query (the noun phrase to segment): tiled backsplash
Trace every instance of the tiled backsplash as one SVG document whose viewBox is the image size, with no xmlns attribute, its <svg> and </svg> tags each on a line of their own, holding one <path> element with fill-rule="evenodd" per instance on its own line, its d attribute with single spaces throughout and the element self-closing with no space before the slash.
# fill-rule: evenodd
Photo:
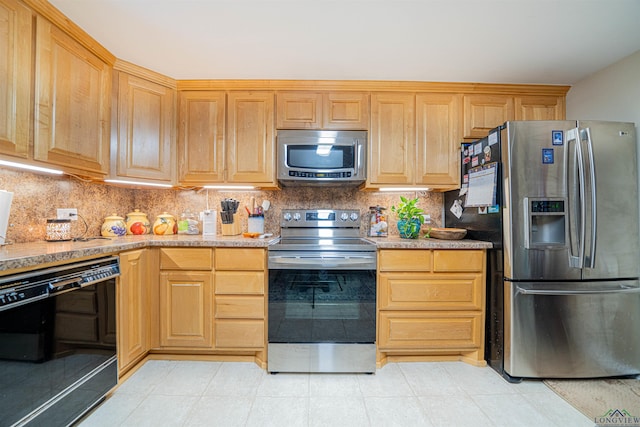
<svg viewBox="0 0 640 427">
<path fill-rule="evenodd" d="M 391 205 L 398 204 L 400 195 L 411 198 L 416 196 L 416 192 L 402 193 L 387 193 L 360 191 L 354 188 L 318 188 L 312 187 L 284 188 L 278 191 L 247 191 L 221 192 L 214 190 L 200 190 L 132 189 L 109 186 L 101 183 L 85 182 L 73 177 L 54 177 L 26 172 L 3 169 L 0 173 L 0 189 L 14 192 L 7 240 L 17 243 L 44 240 L 46 218 L 56 218 L 56 208 L 78 208 L 78 214 L 86 220 L 88 226 L 87 237 L 99 236 L 101 225 L 105 217 L 116 213 L 123 217 L 136 208 L 146 213 L 152 223 L 158 215 L 167 212 L 177 217 L 187 209 L 193 212 L 199 212 L 208 208 L 220 211 L 220 201 L 225 198 L 234 198 L 240 201 L 239 216 L 243 231 L 247 230 L 247 216 L 244 206 L 248 206 L 253 196 L 259 206 L 265 198 L 271 202 L 270 210 L 265 214 L 265 232 L 280 234 L 279 215 L 282 209 L 293 208 L 342 208 L 359 209 L 366 219 L 370 206 L 378 205 L 386 207 L 389 214 Z M 442 193 L 419 193 L 419 206 L 430 214 L 434 226 L 442 226 Z M 81 236 L 84 232 L 84 225 L 81 219 L 72 223 L 72 236 Z M 392 218 L 389 222 L 391 235 L 397 235 L 395 222 Z M 363 236 L 368 230 L 367 224 L 362 229 Z M 217 229 L 220 235 L 221 228 L 219 222 Z"/>
</svg>

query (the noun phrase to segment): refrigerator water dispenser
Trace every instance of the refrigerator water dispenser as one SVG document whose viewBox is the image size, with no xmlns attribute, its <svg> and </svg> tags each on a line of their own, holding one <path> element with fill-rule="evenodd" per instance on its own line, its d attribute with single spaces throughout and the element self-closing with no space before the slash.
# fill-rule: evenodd
<svg viewBox="0 0 640 427">
<path fill-rule="evenodd" d="M 538 198 L 534 199 L 526 198 L 524 200 L 526 216 L 525 227 L 525 249 L 540 249 L 566 246 L 566 221 L 565 200 L 561 198 Z"/>
</svg>

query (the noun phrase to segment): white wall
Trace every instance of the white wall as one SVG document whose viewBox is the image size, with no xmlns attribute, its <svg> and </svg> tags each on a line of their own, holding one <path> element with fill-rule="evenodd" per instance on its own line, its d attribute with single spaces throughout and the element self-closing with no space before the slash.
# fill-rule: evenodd
<svg viewBox="0 0 640 427">
<path fill-rule="evenodd" d="M 567 104 L 566 113 L 567 119 L 586 119 L 635 122 L 636 127 L 640 126 L 640 50 L 633 54 L 589 76 L 573 85 L 566 97 Z"/>
<path fill-rule="evenodd" d="M 640 50 L 633 54 L 595 73 L 572 86 L 566 97 L 567 103 L 566 115 L 567 119 L 589 119 L 634 122 L 636 126 L 636 136 L 640 147 Z M 640 165 L 640 149 L 638 155 Z"/>
</svg>

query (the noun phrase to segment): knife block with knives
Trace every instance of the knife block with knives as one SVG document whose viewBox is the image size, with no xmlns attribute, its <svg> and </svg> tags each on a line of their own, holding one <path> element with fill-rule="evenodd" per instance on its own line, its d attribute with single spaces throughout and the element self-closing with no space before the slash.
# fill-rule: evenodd
<svg viewBox="0 0 640 427">
<path fill-rule="evenodd" d="M 220 216 L 221 218 L 221 231 L 222 235 L 229 236 L 237 235 L 241 234 L 241 226 L 238 220 L 237 215 L 237 211 L 239 204 L 238 200 L 230 199 L 225 199 L 221 201 L 222 212 Z"/>
</svg>

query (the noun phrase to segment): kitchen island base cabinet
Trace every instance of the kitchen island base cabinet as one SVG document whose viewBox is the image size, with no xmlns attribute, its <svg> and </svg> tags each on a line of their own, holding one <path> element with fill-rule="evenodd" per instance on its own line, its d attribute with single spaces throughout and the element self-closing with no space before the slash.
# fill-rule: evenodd
<svg viewBox="0 0 640 427">
<path fill-rule="evenodd" d="M 476 250 L 381 249 L 378 256 L 378 367 L 390 361 L 462 360 L 473 365 L 484 366 L 485 276 L 485 250 Z"/>
</svg>

